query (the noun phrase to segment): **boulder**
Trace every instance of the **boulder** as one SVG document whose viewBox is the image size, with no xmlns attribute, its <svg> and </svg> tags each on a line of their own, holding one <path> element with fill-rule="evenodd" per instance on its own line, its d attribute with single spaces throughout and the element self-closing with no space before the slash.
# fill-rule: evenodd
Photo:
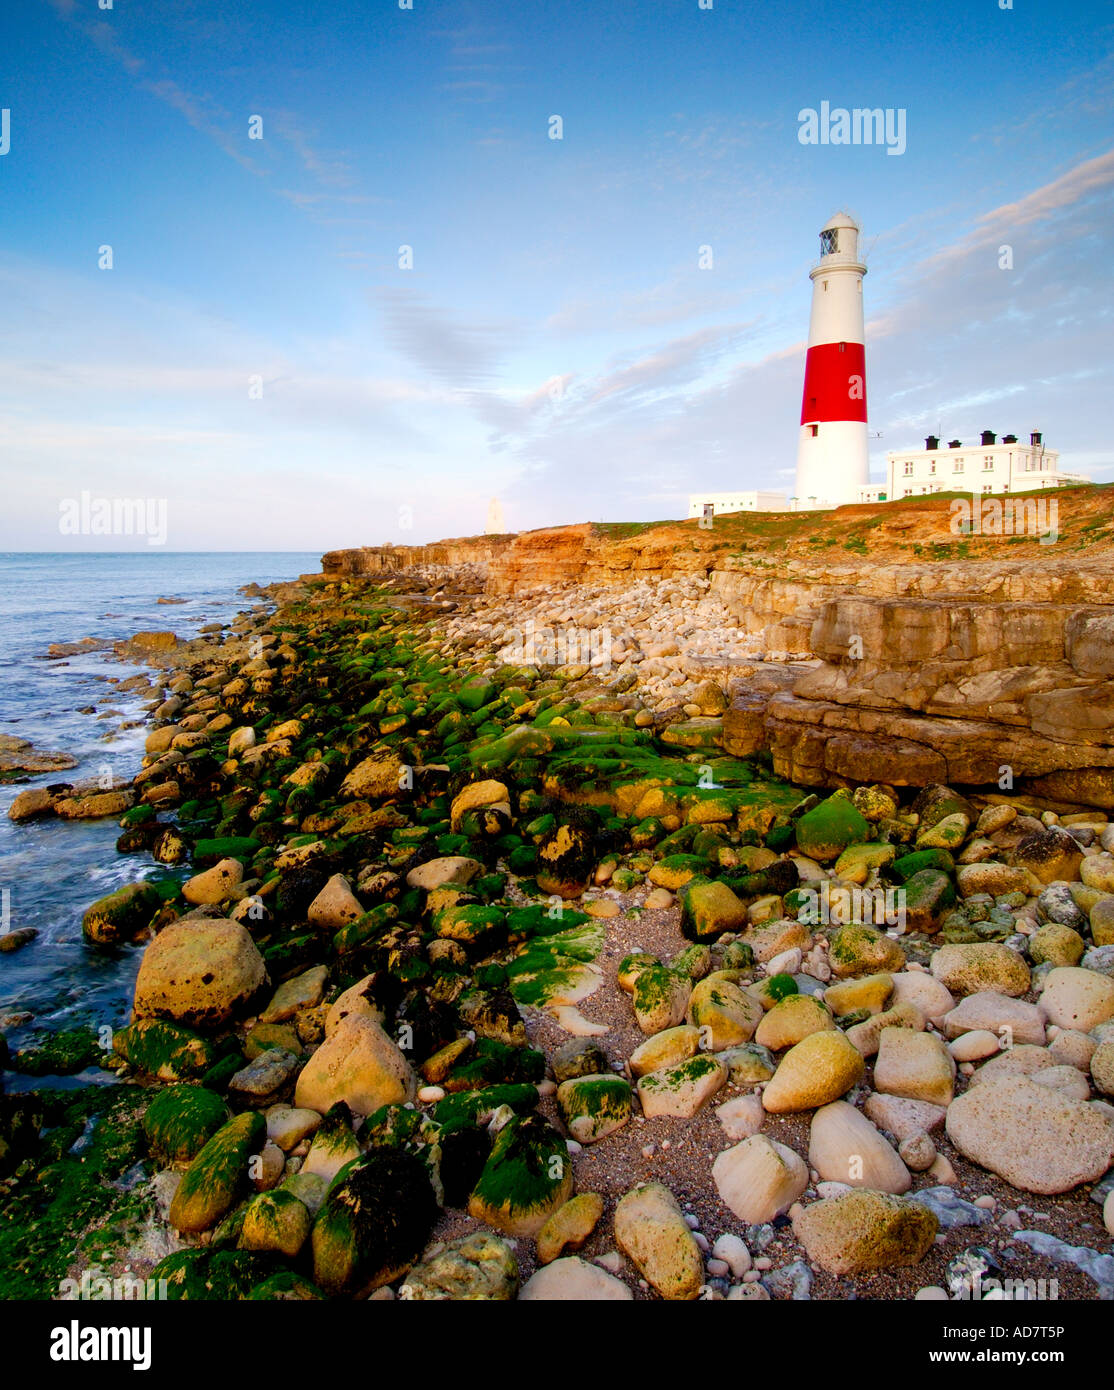
<svg viewBox="0 0 1114 1390">
<path fill-rule="evenodd" d="M 316 927 L 335 931 L 355 921 L 363 915 L 364 909 L 354 894 L 347 878 L 338 873 L 331 876 L 309 905 L 307 912 L 307 920 Z"/>
<path fill-rule="evenodd" d="M 604 1200 L 598 1193 L 587 1192 L 576 1195 L 550 1216 L 538 1234 L 536 1245 L 539 1264 L 547 1264 L 563 1255 L 566 1250 L 579 1250 L 595 1229 L 603 1214 Z"/>
<path fill-rule="evenodd" d="M 703 1052 L 687 1060 L 643 1076 L 638 1083 L 638 1092 L 643 1114 L 647 1118 L 664 1115 L 690 1119 L 727 1083 L 728 1067 L 717 1057 Z"/>
<path fill-rule="evenodd" d="M 797 994 L 786 997 L 762 1016 L 754 1036 L 756 1042 L 775 1051 L 791 1048 L 811 1034 L 835 1029 L 835 1024 L 831 1014 L 818 999 L 810 995 Z"/>
<path fill-rule="evenodd" d="M 868 841 L 870 832 L 869 824 L 853 803 L 849 796 L 838 793 L 829 797 L 800 817 L 795 826 L 797 846 L 802 854 L 820 863 L 833 861 L 850 845 Z"/>
<path fill-rule="evenodd" d="M 948 1108 L 946 1126 L 949 1139 L 964 1156 L 986 1168 L 1021 1190 L 1044 1194 L 1062 1193 L 1103 1176 L 1114 1157 L 1114 1128 L 1088 1104 L 1070 1099 L 1022 1075 L 1004 1076 L 970 1089 Z"/>
<path fill-rule="evenodd" d="M 843 1101 L 837 1101 L 818 1109 L 813 1116 L 810 1131 L 808 1158 L 809 1166 L 818 1172 L 821 1179 L 899 1195 L 907 1191 L 911 1185 L 911 1177 L 903 1161 L 871 1121 L 853 1106 Z"/>
<path fill-rule="evenodd" d="M 1058 967 L 1048 973 L 1039 1002 L 1040 1012 L 1048 1022 L 1062 1028 L 1089 1032 L 1102 1023 L 1114 1017 L 1114 980 L 1089 969 L 1074 967 Z"/>
<path fill-rule="evenodd" d="M 700 981 L 693 988 L 687 1007 L 687 1017 L 690 1024 L 698 1029 L 702 1046 L 710 1051 L 719 1051 L 748 1042 L 764 1016 L 761 1004 L 737 985 L 716 974 Z"/>
<path fill-rule="evenodd" d="M 340 1022 L 334 1031 L 313 1054 L 299 1075 L 295 1092 L 295 1105 L 325 1113 L 341 1099 L 357 1114 L 368 1115 L 384 1105 L 401 1104 L 414 1099 L 417 1087 L 416 1078 L 406 1058 L 375 1020 L 351 1013 Z"/>
<path fill-rule="evenodd" d="M 793 1233 L 805 1248 L 809 1261 L 838 1276 L 916 1265 L 932 1248 L 938 1229 L 938 1219 L 927 1207 L 907 1199 L 883 1193 L 863 1190 L 817 1201 L 801 1209 L 793 1219 Z"/>
<path fill-rule="evenodd" d="M 823 1031 L 809 1035 L 785 1054 L 762 1095 L 764 1108 L 771 1113 L 795 1112 L 816 1107 L 838 1099 L 860 1080 L 866 1068 L 862 1056 L 840 1031 Z"/>
<path fill-rule="evenodd" d="M 96 901 L 85 911 L 82 921 L 82 929 L 85 939 L 98 944 L 115 944 L 132 940 L 145 930 L 162 903 L 154 887 L 145 882 L 127 885 Z"/>
<path fill-rule="evenodd" d="M 682 910 L 682 932 L 697 941 L 715 940 L 725 932 L 738 930 L 747 924 L 747 907 L 727 884 L 716 880 L 695 879 L 684 887 L 681 894 Z"/>
<path fill-rule="evenodd" d="M 227 1122 L 207 1142 L 192 1160 L 175 1191 L 169 1210 L 169 1223 L 182 1234 L 194 1234 L 209 1230 L 232 1208 L 249 1186 L 249 1159 L 261 1149 L 265 1141 L 265 1123 L 258 1113 L 246 1112 Z"/>
<path fill-rule="evenodd" d="M 956 1069 L 954 1060 L 941 1040 L 933 1034 L 901 1028 L 887 1028 L 882 1032 L 874 1068 L 874 1085 L 879 1092 L 938 1105 L 947 1106 L 952 1101 Z"/>
<path fill-rule="evenodd" d="M 418 1158 L 403 1150 L 375 1149 L 331 1186 L 312 1229 L 313 1281 L 329 1295 L 359 1298 L 396 1279 L 414 1264 L 423 1250 L 439 1211 L 426 1168 Z"/>
<path fill-rule="evenodd" d="M 721 1199 L 742 1222 L 755 1225 L 771 1221 L 788 1210 L 808 1186 L 809 1175 L 807 1165 L 794 1150 L 761 1134 L 754 1134 L 716 1157 L 712 1167 L 712 1175 Z"/>
<path fill-rule="evenodd" d="M 876 928 L 856 923 L 848 923 L 838 928 L 829 938 L 829 960 L 833 975 L 840 979 L 856 976 L 900 972 L 906 963 L 905 952 L 897 942 Z"/>
<path fill-rule="evenodd" d="M 518 1289 L 518 1267 L 513 1251 L 507 1242 L 489 1232 L 477 1231 L 435 1247 L 411 1269 L 399 1290 L 399 1298 L 409 1301 L 508 1301 L 514 1298 Z"/>
<path fill-rule="evenodd" d="M 490 779 L 465 786 L 453 800 L 450 812 L 450 820 L 451 828 L 454 833 L 460 828 L 461 821 L 466 812 L 490 806 L 504 807 L 509 815 L 510 807 L 510 795 L 506 786 L 498 780 Z"/>
<path fill-rule="evenodd" d="M 558 1086 L 557 1099 L 565 1124 L 573 1138 L 581 1144 L 596 1142 L 626 1124 L 631 1116 L 631 1086 L 625 1079 L 610 1073 L 585 1076 L 565 1081 Z"/>
<path fill-rule="evenodd" d="M 985 1030 L 995 1034 L 1007 1029 L 1011 1046 L 1018 1043 L 1043 1045 L 1045 1041 L 1045 1023 L 1038 1006 L 992 991 L 979 991 L 964 998 L 961 1003 L 946 1013 L 940 1021 L 946 1038 L 956 1039 L 967 1032 Z"/>
<path fill-rule="evenodd" d="M 573 1188 L 573 1171 L 565 1140 L 538 1115 L 514 1118 L 500 1130 L 468 1203 L 469 1214 L 507 1235 L 536 1237 L 551 1215 L 570 1198 Z"/>
<path fill-rule="evenodd" d="M 945 1107 L 921 1101 L 875 1092 L 868 1096 L 864 1108 L 866 1115 L 876 1124 L 902 1142 L 919 1134 L 929 1134 L 944 1123 L 947 1111 Z"/>
<path fill-rule="evenodd" d="M 700 1044 L 700 1029 L 690 1024 L 686 1024 L 664 1030 L 649 1038 L 635 1049 L 628 1060 L 629 1073 L 636 1079 L 649 1073 L 686 1061 L 698 1052 Z"/>
<path fill-rule="evenodd" d="M 653 1035 L 682 1023 L 692 990 L 691 980 L 686 976 L 672 971 L 663 966 L 652 964 L 640 971 L 635 981 L 632 1000 L 638 1026 L 644 1034 Z"/>
<path fill-rule="evenodd" d="M 1030 973 L 1027 964 L 1019 954 L 1003 943 L 950 944 L 939 948 L 933 957 L 931 965 L 932 975 L 954 994 L 967 995 L 987 991 L 1018 997 L 1027 992 L 1030 986 Z"/>
<path fill-rule="evenodd" d="M 633 1189 L 618 1201 L 614 1218 L 615 1239 L 620 1249 L 630 1258 L 644 1278 L 664 1299 L 678 1301 L 698 1299 L 703 1284 L 704 1268 L 701 1251 L 672 1193 L 660 1183 L 652 1182 Z"/>
<path fill-rule="evenodd" d="M 187 902 L 197 905 L 213 905 L 223 903 L 233 896 L 243 878 L 243 867 L 239 860 L 225 857 L 211 867 L 192 877 L 183 884 L 182 893 Z"/>
<path fill-rule="evenodd" d="M 448 886 L 465 886 L 484 870 L 479 860 L 463 856 L 448 856 L 430 860 L 409 871 L 406 878 L 407 885 L 412 888 L 419 888 L 429 892 Z"/>
<path fill-rule="evenodd" d="M 595 1264 L 588 1263 L 575 1255 L 559 1259 L 538 1269 L 523 1287 L 519 1295 L 519 1301 L 574 1301 L 585 1303 L 600 1301 L 633 1301 L 633 1294 L 626 1284 Z"/>
<path fill-rule="evenodd" d="M 136 1018 L 162 1018 L 204 1029 L 216 1028 L 226 1024 L 250 1005 L 267 981 L 265 964 L 249 933 L 236 922 L 217 917 L 177 922 L 163 929 L 145 951 L 136 980 L 133 1010 Z"/>
</svg>

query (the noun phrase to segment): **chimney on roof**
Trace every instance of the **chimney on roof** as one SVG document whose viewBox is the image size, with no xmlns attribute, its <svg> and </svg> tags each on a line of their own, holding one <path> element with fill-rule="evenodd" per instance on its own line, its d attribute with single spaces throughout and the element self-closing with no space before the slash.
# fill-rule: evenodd
<svg viewBox="0 0 1114 1390">
<path fill-rule="evenodd" d="M 948 448 L 950 449 L 963 448 L 962 443 L 959 439 L 954 439 L 948 442 Z"/>
<path fill-rule="evenodd" d="M 1042 442 L 1042 433 L 1038 431 L 1031 432 L 1031 446 L 1040 446 Z"/>
<path fill-rule="evenodd" d="M 1012 444 L 1017 442 L 1017 436 L 1013 434 L 1008 434 L 1003 437 L 1003 443 L 1008 444 Z"/>
<path fill-rule="evenodd" d="M 925 438 L 925 448 L 930 451 L 938 449 L 939 443 L 939 436 L 931 435 Z"/>
<path fill-rule="evenodd" d="M 985 429 L 981 434 L 981 444 L 984 446 L 993 446 L 996 442 L 996 437 L 995 433 Z"/>
</svg>

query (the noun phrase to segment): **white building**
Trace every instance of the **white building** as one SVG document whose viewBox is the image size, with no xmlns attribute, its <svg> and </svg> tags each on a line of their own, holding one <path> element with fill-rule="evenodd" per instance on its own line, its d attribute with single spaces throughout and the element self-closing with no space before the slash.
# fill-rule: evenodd
<svg viewBox="0 0 1114 1390">
<path fill-rule="evenodd" d="M 713 515 L 743 512 L 765 512 L 786 511 L 787 500 L 784 494 L 770 491 L 752 490 L 739 492 L 707 492 L 690 494 L 688 516 L 692 518 L 702 518 L 705 514 L 705 507 L 711 506 Z"/>
<path fill-rule="evenodd" d="M 966 444 L 954 439 L 941 449 L 938 437 L 928 436 L 924 449 L 888 451 L 886 483 L 859 489 L 859 501 L 895 500 L 940 492 L 958 492 L 995 494 L 1023 492 L 1091 481 L 1083 475 L 1059 471 L 1059 453 L 1043 445 L 1041 432 L 1032 432 L 1028 444 L 1021 443 L 1015 435 L 1007 435 L 998 443 L 993 432 L 983 430 L 979 444 Z"/>
</svg>

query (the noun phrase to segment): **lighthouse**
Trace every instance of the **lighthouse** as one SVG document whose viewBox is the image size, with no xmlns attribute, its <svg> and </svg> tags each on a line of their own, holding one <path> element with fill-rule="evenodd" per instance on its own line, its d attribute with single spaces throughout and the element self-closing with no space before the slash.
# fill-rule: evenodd
<svg viewBox="0 0 1114 1390">
<path fill-rule="evenodd" d="M 796 477 L 796 505 L 799 510 L 858 501 L 858 490 L 869 482 L 862 287 L 866 268 L 858 253 L 859 225 L 841 211 L 820 232 L 820 258 L 810 272 L 813 289 L 801 415 Z"/>
</svg>

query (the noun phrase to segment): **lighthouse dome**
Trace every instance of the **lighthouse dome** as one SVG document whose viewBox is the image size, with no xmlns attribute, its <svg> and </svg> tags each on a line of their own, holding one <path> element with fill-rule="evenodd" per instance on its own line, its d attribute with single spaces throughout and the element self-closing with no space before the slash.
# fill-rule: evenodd
<svg viewBox="0 0 1114 1390">
<path fill-rule="evenodd" d="M 859 224 L 845 212 L 839 211 L 822 228 L 820 235 L 820 248 L 822 263 L 828 258 L 837 257 L 843 262 L 857 262 Z"/>
</svg>

